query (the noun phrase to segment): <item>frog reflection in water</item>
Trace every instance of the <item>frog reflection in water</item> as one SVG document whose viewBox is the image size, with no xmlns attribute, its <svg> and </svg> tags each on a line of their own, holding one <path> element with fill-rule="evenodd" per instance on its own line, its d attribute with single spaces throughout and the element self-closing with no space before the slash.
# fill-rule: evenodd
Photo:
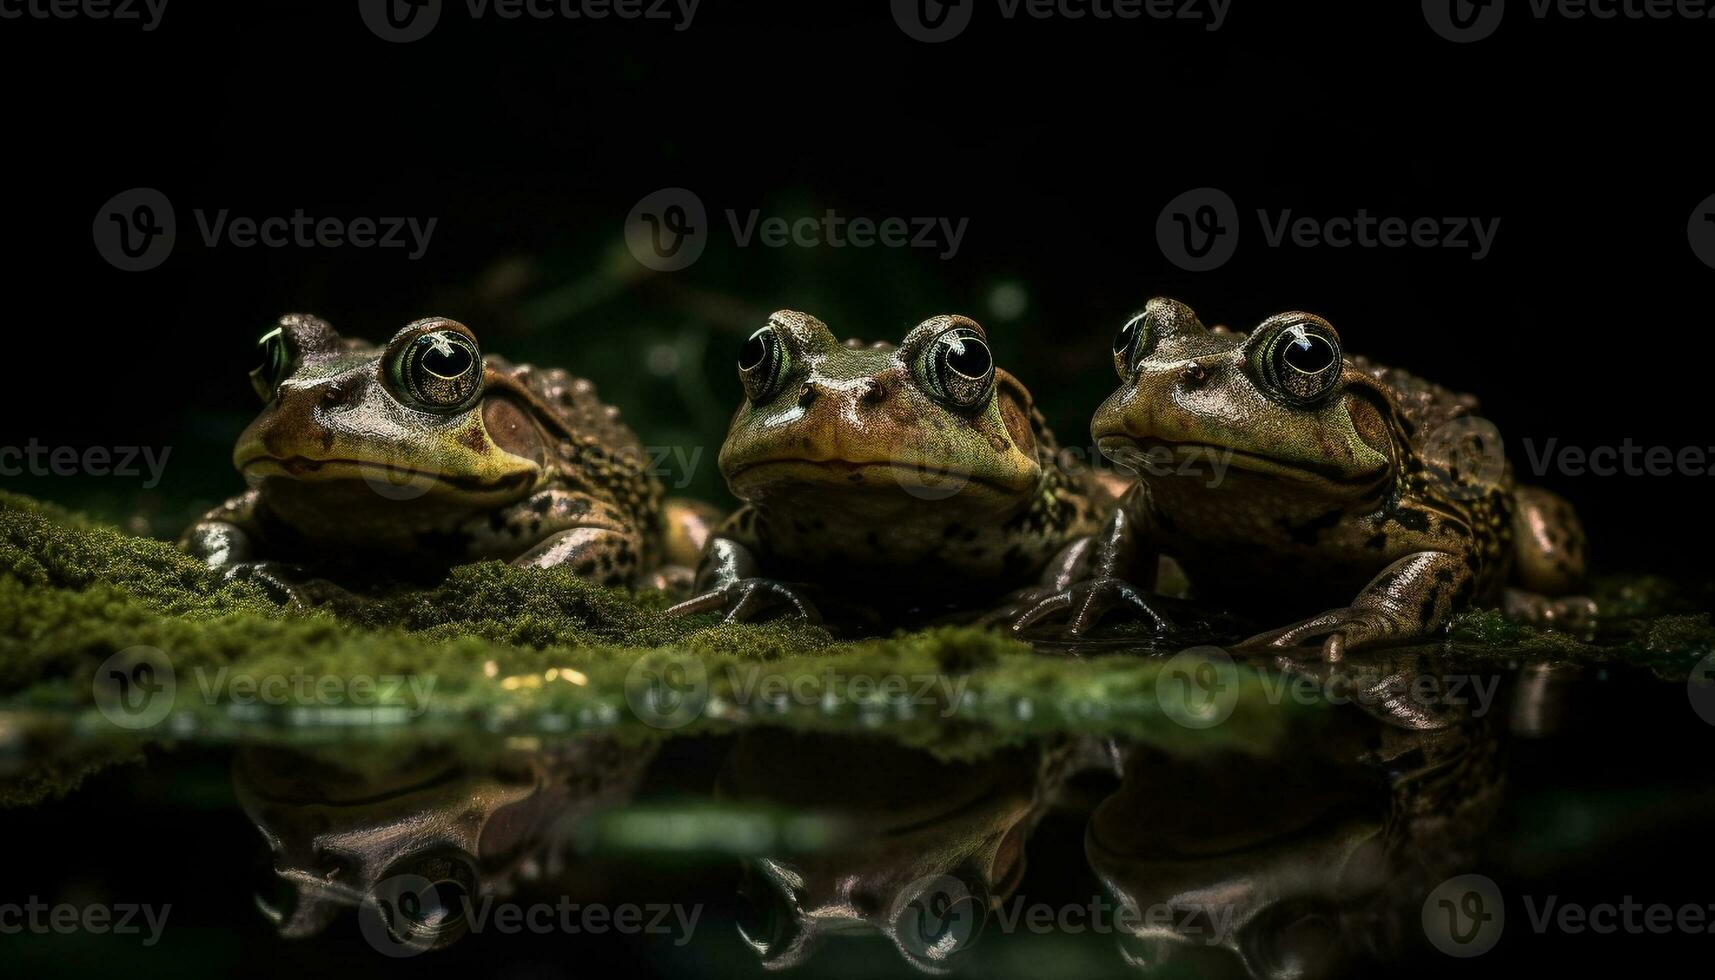
<svg viewBox="0 0 1715 980">
<path fill-rule="evenodd" d="M 688 565 L 701 548 L 710 516 L 696 506 L 671 504 L 663 520 L 660 485 L 648 474 L 639 441 L 586 382 L 557 369 L 538 369 L 482 355 L 471 330 L 444 317 L 420 320 L 401 329 L 383 349 L 341 337 L 316 316 L 288 315 L 261 339 L 263 362 L 251 378 L 266 407 L 240 437 L 232 458 L 252 489 L 211 512 L 186 532 L 180 545 L 215 567 L 290 591 L 287 561 L 408 572 L 491 558 L 537 567 L 562 566 L 607 584 L 633 584 L 655 569 L 664 553 Z"/>
<path fill-rule="evenodd" d="M 1042 598 L 1014 622 L 1019 629 L 1060 613 L 1070 614 L 1069 631 L 1081 634 L 1116 604 L 1129 606 L 1160 627 L 1167 623 L 1150 596 L 1159 554 L 1175 558 L 1201 596 L 1273 618 L 1295 617 L 1340 601 L 1348 604 L 1252 639 L 1245 645 L 1272 649 L 1314 647 L 1329 658 L 1375 642 L 1424 636 L 1444 627 L 1462 606 L 1502 601 L 1510 614 L 1545 622 L 1576 620 L 1594 613 L 1587 598 L 1548 599 L 1575 590 L 1584 573 L 1586 541 L 1569 504 L 1546 491 L 1514 485 L 1496 433 L 1475 417 L 1475 399 L 1346 354 L 1332 326 L 1315 315 L 1295 312 L 1270 317 L 1249 334 L 1205 326 L 1179 302 L 1157 298 L 1119 331 L 1112 349 L 1122 384 L 1093 417 L 1092 434 L 1101 452 L 1138 473 L 1141 479 L 1100 534 L 1090 579 Z"/>
<path fill-rule="evenodd" d="M 582 888 L 567 857 L 569 832 L 585 814 L 628 801 L 655 753 L 590 739 L 550 751 L 513 752 L 475 763 L 425 748 L 401 763 L 389 760 L 371 772 L 352 767 L 348 752 L 320 753 L 249 746 L 235 758 L 233 777 L 238 799 L 268 846 L 275 886 L 257 901 L 283 938 L 303 938 L 321 934 L 345 910 L 360 909 L 360 924 L 372 942 L 408 951 L 441 948 L 456 942 L 469 928 L 465 905 L 547 881 L 559 888 Z M 398 914 L 402 905 L 416 910 L 412 916 Z"/>
<path fill-rule="evenodd" d="M 723 609 L 729 619 L 749 619 L 772 607 L 787 606 L 814 620 L 820 612 L 804 589 L 786 582 L 808 583 L 833 601 L 886 610 L 968 608 L 1000 597 L 1072 563 L 1099 522 L 1091 485 L 1060 468 L 1056 443 L 1021 382 L 995 365 L 982 327 L 963 316 L 937 316 L 916 326 L 899 345 L 840 343 L 822 322 L 801 312 L 779 311 L 743 345 L 738 366 L 746 394 L 720 452 L 721 470 L 744 506 L 717 529 L 698 577 L 699 596 L 674 608 L 677 614 Z"/>
<path fill-rule="evenodd" d="M 1318 725 L 1296 729 L 1276 753 L 1260 756 L 1234 752 L 1180 758 L 1142 744 L 1121 747 L 1122 784 L 1092 813 L 1084 840 L 1091 867 L 1115 901 L 1121 957 L 1142 974 L 1262 980 L 1377 975 L 1421 952 L 1424 900 L 1436 884 L 1474 865 L 1501 804 L 1505 779 L 1499 716 L 1449 704 L 1426 710 L 1402 692 L 1433 671 L 1412 655 L 1378 666 L 1359 653 L 1339 675 L 1354 704 Z"/>
<path fill-rule="evenodd" d="M 1064 769 L 1065 751 L 1039 748 L 1011 750 L 968 763 L 950 763 L 882 739 L 764 734 L 741 735 L 719 777 L 716 793 L 730 800 L 783 806 L 794 812 L 813 813 L 849 830 L 835 845 L 806 853 L 772 855 L 747 861 L 742 896 L 751 909 L 739 928 L 768 969 L 786 969 L 803 963 L 830 936 L 885 935 L 909 964 L 930 973 L 944 972 L 976 939 L 990 913 L 1016 889 L 1025 871 L 1025 844 L 1048 805 Z"/>
</svg>

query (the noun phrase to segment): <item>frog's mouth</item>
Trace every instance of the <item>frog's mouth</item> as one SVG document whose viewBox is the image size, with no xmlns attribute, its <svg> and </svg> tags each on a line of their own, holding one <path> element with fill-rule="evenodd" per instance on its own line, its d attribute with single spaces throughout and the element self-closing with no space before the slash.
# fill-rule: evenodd
<svg viewBox="0 0 1715 980">
<path fill-rule="evenodd" d="M 1023 489 L 990 476 L 955 467 L 936 465 L 920 461 L 880 460 L 857 461 L 838 459 L 774 458 L 748 463 L 734 469 L 728 476 L 729 483 L 741 496 L 783 485 L 807 485 L 831 489 L 842 488 L 854 490 L 897 490 L 928 499 L 939 499 L 968 492 L 988 496 L 1011 498 L 1018 496 Z"/>
<path fill-rule="evenodd" d="M 281 478 L 304 482 L 362 482 L 374 487 L 386 497 L 389 490 L 400 491 L 414 489 L 424 492 L 437 489 L 454 491 L 464 494 L 511 494 L 525 489 L 535 477 L 531 470 L 498 473 L 493 476 L 447 472 L 390 463 L 341 458 L 318 459 L 299 456 L 286 457 L 258 454 L 240 459 L 237 465 L 243 476 L 252 484 L 268 478 Z"/>
<path fill-rule="evenodd" d="M 1301 482 L 1347 486 L 1372 482 L 1374 474 L 1357 475 L 1336 466 L 1311 464 L 1215 444 L 1106 434 L 1097 438 L 1097 447 L 1103 455 L 1139 475 L 1140 479 L 1197 478 L 1215 488 L 1229 470 Z"/>
</svg>

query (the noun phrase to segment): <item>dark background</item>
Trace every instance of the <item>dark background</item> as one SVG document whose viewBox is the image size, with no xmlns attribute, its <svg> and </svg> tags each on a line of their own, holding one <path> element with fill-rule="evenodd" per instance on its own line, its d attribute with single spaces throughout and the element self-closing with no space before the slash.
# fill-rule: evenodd
<svg viewBox="0 0 1715 980">
<path fill-rule="evenodd" d="M 6 443 L 173 447 L 163 483 L 147 491 L 136 478 L 6 480 L 10 485 L 173 535 L 194 510 L 240 487 L 226 454 L 256 404 L 246 380 L 256 336 L 282 311 L 309 310 L 372 340 L 433 312 L 469 322 L 489 350 L 590 375 L 651 443 L 706 447 L 689 489 L 721 494 L 712 459 L 739 391 L 730 361 L 739 341 L 775 307 L 805 308 L 843 334 L 893 340 L 932 313 L 963 311 L 988 324 L 1000 361 L 1025 379 L 1067 443 L 1085 443 L 1089 414 L 1115 384 L 1107 351 L 1113 329 L 1151 294 L 1181 297 L 1211 321 L 1247 327 L 1272 312 L 1302 307 L 1329 317 L 1351 350 L 1477 393 L 1514 448 L 1523 437 L 1594 447 L 1629 437 L 1645 445 L 1710 446 L 1704 403 L 1711 348 L 1703 299 L 1715 275 L 1688 247 L 1687 219 L 1715 187 L 1706 153 L 1707 58 L 1715 22 L 1535 20 L 1518 0 L 1493 38 L 1458 46 L 1431 32 L 1417 3 L 1297 4 L 1236 0 L 1219 32 L 1194 22 L 1001 19 L 985 1 L 962 37 L 932 46 L 905 36 L 883 3 L 703 1 L 686 32 L 659 21 L 472 20 L 456 1 L 425 40 L 386 44 L 363 26 L 354 3 L 171 3 L 158 29 L 78 20 L 0 20 L 10 214 L 3 245 L 13 350 Z M 1585 510 L 1599 560 L 1610 566 L 1683 567 L 1715 538 L 1705 514 L 1709 477 L 1565 477 L 1543 478 Z M 1456 249 L 1265 248 L 1255 209 L 1315 216 L 1501 217 L 1494 251 L 1481 262 Z M 923 250 L 735 247 L 725 209 L 769 216 L 968 217 L 968 233 L 952 261 Z M 412 262 L 399 249 L 204 247 L 193 210 L 242 215 L 437 217 L 427 255 Z M 676 185 L 696 192 L 716 225 L 701 261 L 681 272 L 650 274 L 624 249 L 624 219 L 645 194 Z M 1165 260 L 1154 236 L 1157 215 L 1181 191 L 1206 185 L 1228 192 L 1244 218 L 1236 257 L 1215 272 L 1185 273 Z M 117 271 L 93 247 L 91 221 L 109 197 L 134 186 L 159 188 L 177 209 L 178 243 L 166 263 L 147 273 Z M 1024 290 L 1024 312 L 1008 319 L 991 302 L 996 287 Z"/>
</svg>

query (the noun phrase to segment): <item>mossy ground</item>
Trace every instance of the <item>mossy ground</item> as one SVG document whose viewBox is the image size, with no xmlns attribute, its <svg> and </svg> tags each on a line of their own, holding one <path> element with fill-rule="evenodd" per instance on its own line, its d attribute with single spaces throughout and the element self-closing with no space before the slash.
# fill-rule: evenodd
<svg viewBox="0 0 1715 980">
<path fill-rule="evenodd" d="M 1047 733 L 1115 734 L 1186 750 L 1268 744 L 1282 732 L 1285 713 L 1256 697 L 1241 696 L 1232 717 L 1214 729 L 1192 730 L 1165 716 L 1154 689 L 1161 660 L 1128 653 L 1049 656 L 1003 634 L 969 627 L 938 627 L 881 638 L 840 641 L 822 628 L 788 620 L 746 625 L 664 615 L 665 595 L 607 590 L 558 571 L 521 570 L 497 563 L 458 567 L 439 585 L 305 610 L 281 607 L 252 583 L 224 582 L 165 542 L 129 535 L 27 498 L 0 493 L 0 740 L 16 748 L 43 728 L 87 747 L 121 734 L 153 741 L 180 738 L 373 739 L 561 736 L 594 729 L 638 739 L 764 724 L 804 730 L 873 732 L 949 756 L 971 754 Z M 1697 596 L 1645 578 L 1612 586 L 1602 600 L 1626 613 L 1599 641 L 1528 629 L 1486 612 L 1469 613 L 1456 624 L 1448 653 L 1482 665 L 1545 658 L 1586 662 L 1631 661 L 1678 678 L 1715 646 L 1715 634 Z M 161 651 L 175 679 L 171 716 L 139 732 L 123 732 L 96 710 L 97 668 L 138 662 L 141 647 Z M 651 691 L 693 691 L 689 702 L 636 706 Z M 124 755 L 105 748 L 87 750 L 105 762 Z M 667 677 L 664 689 L 638 684 L 645 677 Z M 1243 694 L 1259 687 L 1247 674 Z"/>
</svg>

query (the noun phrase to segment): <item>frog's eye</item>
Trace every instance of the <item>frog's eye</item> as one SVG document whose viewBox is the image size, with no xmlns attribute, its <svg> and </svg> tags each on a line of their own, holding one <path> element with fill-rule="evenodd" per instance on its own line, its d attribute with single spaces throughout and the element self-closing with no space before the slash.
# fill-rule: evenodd
<svg viewBox="0 0 1715 980">
<path fill-rule="evenodd" d="M 1311 320 L 1293 320 L 1283 322 L 1271 331 L 1263 333 L 1257 346 L 1254 363 L 1263 383 L 1282 399 L 1293 404 L 1308 405 L 1319 401 L 1336 386 L 1343 367 L 1343 357 L 1338 336 L 1326 324 Z"/>
<path fill-rule="evenodd" d="M 257 343 L 261 362 L 248 374 L 254 389 L 265 404 L 272 400 L 279 385 L 288 376 L 291 366 L 291 355 L 283 330 L 277 326 L 261 337 Z"/>
<path fill-rule="evenodd" d="M 938 335 L 926 348 L 920 360 L 919 373 L 922 381 L 936 398 L 957 408 L 970 409 L 982 403 L 992 389 L 995 366 L 991 351 L 979 332 L 966 327 L 958 327 Z"/>
<path fill-rule="evenodd" d="M 432 330 L 418 335 L 402 348 L 396 362 L 395 377 L 402 391 L 420 405 L 431 410 L 453 409 L 468 403 L 480 388 L 483 374 L 483 362 L 479 351 L 468 335 L 452 330 Z"/>
<path fill-rule="evenodd" d="M 773 396 L 786 376 L 790 358 L 785 344 L 773 326 L 769 325 L 754 332 L 742 345 L 738 358 L 739 374 L 747 396 L 753 404 L 760 404 Z"/>
<path fill-rule="evenodd" d="M 1137 357 L 1147 352 L 1148 343 L 1152 338 L 1148 335 L 1147 313 L 1140 312 L 1128 320 L 1114 336 L 1112 347 L 1115 368 L 1122 380 L 1130 378 Z"/>
</svg>

